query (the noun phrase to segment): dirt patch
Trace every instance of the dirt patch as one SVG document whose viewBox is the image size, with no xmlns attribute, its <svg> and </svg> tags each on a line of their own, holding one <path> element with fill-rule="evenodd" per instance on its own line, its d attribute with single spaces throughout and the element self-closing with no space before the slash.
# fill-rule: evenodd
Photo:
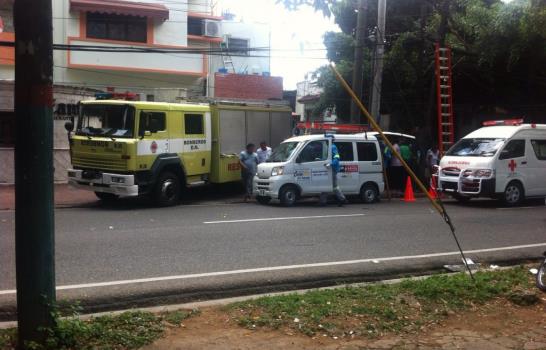
<svg viewBox="0 0 546 350">
<path fill-rule="evenodd" d="M 237 321 L 218 308 L 203 309 L 201 315 L 190 319 L 179 328 L 170 328 L 164 338 L 145 348 L 149 350 L 154 349 L 236 349 L 240 350 L 253 349 L 341 349 L 345 350 L 362 349 L 524 349 L 546 349 L 546 296 L 541 296 L 540 304 L 532 306 L 517 306 L 505 300 L 496 300 L 464 312 L 450 315 L 438 323 L 415 332 L 381 336 L 370 339 L 352 335 L 336 338 L 319 333 L 312 337 L 303 335 L 289 329 L 267 330 L 254 330 L 241 327 Z"/>
</svg>

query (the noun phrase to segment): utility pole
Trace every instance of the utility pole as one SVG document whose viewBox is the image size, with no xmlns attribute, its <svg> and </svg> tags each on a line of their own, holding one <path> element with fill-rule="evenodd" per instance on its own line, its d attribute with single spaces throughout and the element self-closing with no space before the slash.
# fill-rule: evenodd
<svg viewBox="0 0 546 350">
<path fill-rule="evenodd" d="M 376 32 L 375 36 L 376 40 L 376 47 L 374 51 L 373 72 L 373 76 L 371 106 L 371 114 L 378 123 L 380 119 L 381 91 L 382 85 L 382 79 L 384 60 L 385 32 L 386 0 L 378 0 L 378 16 Z"/>
<path fill-rule="evenodd" d="M 23 348 L 29 341 L 44 343 L 45 333 L 42 329 L 51 327 L 55 324 L 51 313 L 55 298 L 54 247 L 53 170 L 53 127 L 52 106 L 53 102 L 52 87 L 53 64 L 52 49 L 52 0 L 18 0 L 14 2 L 15 52 L 15 102 L 16 124 L 15 159 L 15 190 L 16 210 L 15 214 L 16 272 L 18 331 L 19 347 Z"/>
<path fill-rule="evenodd" d="M 358 0 L 358 6 L 357 23 L 355 37 L 354 60 L 353 68 L 352 87 L 355 93 L 360 100 L 362 97 L 363 73 L 362 69 L 363 63 L 363 50 L 366 36 L 367 26 L 366 22 L 367 10 L 367 0 Z M 360 124 L 362 116 L 358 105 L 353 101 L 351 102 L 350 117 L 350 122 L 354 124 Z"/>
</svg>

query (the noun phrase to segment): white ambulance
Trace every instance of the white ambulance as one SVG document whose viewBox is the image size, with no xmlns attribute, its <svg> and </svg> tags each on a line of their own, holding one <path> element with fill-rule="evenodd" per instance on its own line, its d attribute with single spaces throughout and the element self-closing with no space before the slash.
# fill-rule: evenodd
<svg viewBox="0 0 546 350">
<path fill-rule="evenodd" d="M 257 173 L 254 179 L 254 191 L 257 201 L 263 204 L 267 204 L 273 199 L 277 199 L 285 206 L 292 206 L 301 197 L 319 196 L 323 193 L 329 193 L 333 191 L 332 172 L 329 167 L 332 157 L 332 143 L 336 145 L 340 156 L 341 171 L 337 174 L 338 184 L 345 195 L 359 195 L 363 202 L 370 203 L 377 201 L 384 190 L 381 153 L 379 144 L 375 136 L 364 134 L 340 135 L 326 135 L 310 135 L 294 137 L 284 141 L 276 148 L 267 162 L 258 165 Z"/>
<path fill-rule="evenodd" d="M 546 125 L 532 124 L 522 124 L 522 120 L 509 120 L 487 122 L 483 125 L 491 125 L 479 129 L 469 134 L 452 146 L 441 160 L 438 170 L 438 190 L 450 194 L 459 201 L 466 201 L 473 197 L 481 197 L 500 198 L 507 206 L 514 206 L 519 204 L 526 198 L 540 198 L 546 197 Z"/>
</svg>

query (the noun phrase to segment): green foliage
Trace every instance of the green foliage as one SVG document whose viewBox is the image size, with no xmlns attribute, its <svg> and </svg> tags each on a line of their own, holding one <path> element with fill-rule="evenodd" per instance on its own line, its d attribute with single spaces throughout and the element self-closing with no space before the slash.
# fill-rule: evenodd
<svg viewBox="0 0 546 350">
<path fill-rule="evenodd" d="M 162 335 L 164 331 L 164 327 L 162 323 L 162 319 L 151 313 L 138 311 L 132 311 L 116 315 L 109 315 L 93 318 L 89 321 L 84 321 L 76 317 L 57 319 L 57 326 L 53 329 L 46 331 L 49 335 L 45 349 L 135 349 L 151 343 Z"/>
<path fill-rule="evenodd" d="M 153 342 L 164 334 L 165 325 L 179 326 L 182 321 L 199 314 L 199 310 L 186 311 L 182 310 L 167 312 L 157 315 L 153 313 L 140 311 L 130 311 L 115 315 L 107 315 L 84 320 L 79 317 L 80 307 L 71 307 L 70 317 L 61 317 L 59 307 L 55 307 L 53 314 L 56 326 L 51 329 L 44 329 L 46 336 L 46 344 L 42 345 L 34 343 L 26 344 L 25 348 L 41 350 L 74 349 L 137 349 Z M 17 329 L 10 329 L 0 330 L 0 350 L 16 348 L 17 342 Z"/>
<path fill-rule="evenodd" d="M 228 310 L 242 326 L 250 328 L 262 327 L 275 329 L 287 327 L 308 335 L 320 333 L 335 336 L 351 334 L 374 337 L 387 332 L 399 333 L 416 331 L 424 325 L 437 322 L 452 312 L 464 309 L 473 305 L 485 303 L 495 298 L 510 298 L 513 291 L 532 287 L 532 282 L 524 267 L 495 272 L 476 272 L 476 283 L 464 274 L 434 276 L 421 280 L 409 280 L 394 284 L 376 284 L 364 287 L 354 287 L 315 291 L 299 294 L 261 298 L 256 300 L 237 303 L 229 306 Z"/>
<path fill-rule="evenodd" d="M 17 332 L 16 328 L 10 328 L 8 329 L 0 329 L 0 349 L 12 349 L 16 347 Z"/>
<path fill-rule="evenodd" d="M 394 129 L 410 131 L 414 126 L 426 126 L 435 114 L 434 59 L 434 44 L 443 38 L 453 49 L 453 71 L 455 103 L 470 109 L 492 114 L 497 106 L 517 114 L 525 114 L 524 106 L 542 105 L 546 99 L 546 3 L 542 0 L 515 0 L 507 4 L 499 0 L 407 0 L 387 2 L 386 47 L 384 66 L 381 112 L 391 114 Z M 341 29 L 339 33 L 329 32 L 324 34 L 324 43 L 327 49 L 327 58 L 346 70 L 342 74 L 351 83 L 354 49 L 354 32 L 356 24 L 356 0 L 320 1 L 286 0 L 282 3 L 293 9 L 307 4 L 318 9 L 326 5 Z M 321 68 L 315 72 L 320 78 L 318 84 L 326 90 L 317 106 L 315 114 L 320 114 L 320 109 L 335 105 L 341 118 L 348 116 L 350 101 L 347 95 L 339 89 L 339 85 L 331 81 L 332 75 Z M 367 39 L 364 45 L 365 56 L 363 66 L 363 101 L 367 106 L 371 87 L 373 40 Z M 376 25 L 377 1 L 368 1 L 367 26 L 367 35 L 372 34 Z"/>
</svg>

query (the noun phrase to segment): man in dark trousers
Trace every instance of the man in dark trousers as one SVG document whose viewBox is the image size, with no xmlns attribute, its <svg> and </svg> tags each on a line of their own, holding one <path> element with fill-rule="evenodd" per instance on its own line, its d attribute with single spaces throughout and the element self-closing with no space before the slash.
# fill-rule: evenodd
<svg viewBox="0 0 546 350">
<path fill-rule="evenodd" d="M 244 201 L 247 202 L 251 198 L 253 191 L 253 178 L 257 171 L 258 158 L 255 152 L 255 145 L 251 143 L 246 145 L 246 149 L 240 153 L 239 157 L 242 173 L 241 172 L 243 182 L 245 187 L 245 194 Z"/>
</svg>

